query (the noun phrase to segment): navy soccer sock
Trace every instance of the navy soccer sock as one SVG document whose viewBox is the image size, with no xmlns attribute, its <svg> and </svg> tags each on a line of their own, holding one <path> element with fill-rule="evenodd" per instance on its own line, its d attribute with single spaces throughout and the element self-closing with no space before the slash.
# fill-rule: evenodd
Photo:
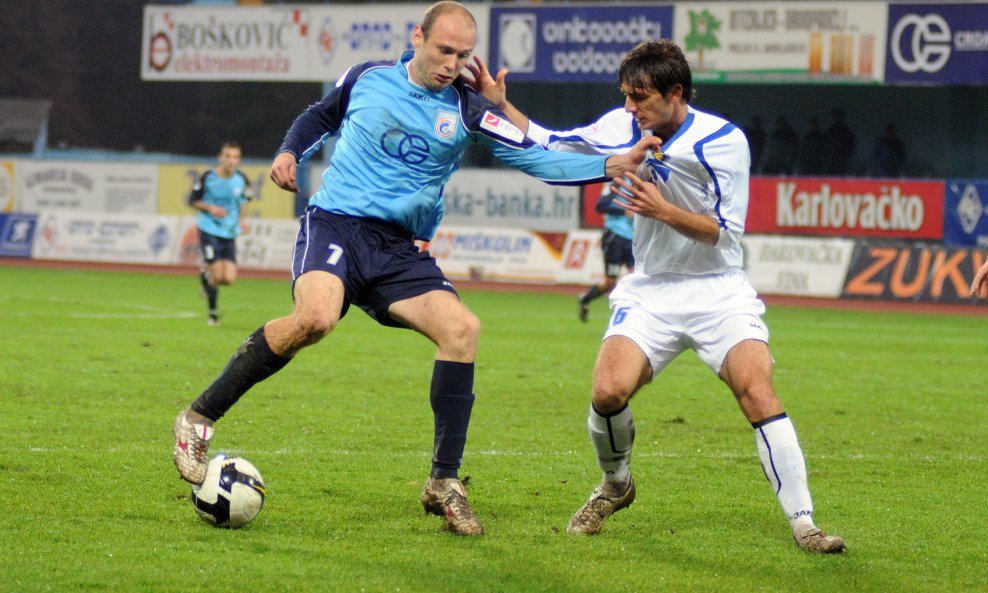
<svg viewBox="0 0 988 593">
<path fill-rule="evenodd" d="M 580 301 L 585 304 L 589 303 L 596 298 L 603 294 L 597 285 L 593 285 L 581 298 Z"/>
<path fill-rule="evenodd" d="M 432 478 L 458 478 L 457 471 L 461 463 L 473 404 L 475 397 L 473 393 L 474 363 L 464 363 L 436 360 L 431 388 L 430 399 L 434 415 L 435 436 L 434 441 L 434 455 L 430 474 Z"/>
<path fill-rule="evenodd" d="M 292 359 L 281 357 L 273 352 L 266 341 L 263 326 L 244 341 L 217 379 L 192 403 L 192 410 L 215 422 L 220 418 L 255 384 L 271 376 L 285 366 Z"/>
<path fill-rule="evenodd" d="M 209 281 L 209 275 L 208 271 L 202 271 L 200 274 L 200 281 L 204 292 L 207 298 L 210 315 L 215 315 L 217 310 L 218 296 L 218 287 L 211 285 Z"/>
</svg>

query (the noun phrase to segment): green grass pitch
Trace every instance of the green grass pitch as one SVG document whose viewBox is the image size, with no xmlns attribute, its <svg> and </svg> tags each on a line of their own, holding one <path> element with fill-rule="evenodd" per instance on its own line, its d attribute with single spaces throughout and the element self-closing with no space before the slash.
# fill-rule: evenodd
<svg viewBox="0 0 988 593">
<path fill-rule="evenodd" d="M 429 466 L 432 432 L 428 393 L 434 347 L 412 331 L 381 328 L 354 308 L 334 334 L 247 394 L 218 427 L 212 451 L 245 456 L 261 469 L 269 489 L 264 511 L 251 525 L 239 531 L 217 530 L 198 520 L 170 459 L 172 417 L 211 382 L 241 341 L 261 323 L 290 311 L 289 281 L 245 280 L 221 292 L 222 326 L 207 328 L 195 277 L 13 267 L 0 265 L 0 592 L 95 591 L 542 592 L 935 592 L 988 591 L 986 476 L 988 472 L 988 317 L 770 307 L 766 319 L 772 332 L 776 387 L 796 425 L 805 452 L 819 526 L 845 536 L 850 551 L 842 557 L 818 557 L 798 551 L 757 461 L 752 432 L 726 389 L 689 351 L 633 400 L 638 434 L 632 466 L 640 492 L 635 505 L 611 518 L 600 537 L 578 538 L 565 534 L 565 525 L 599 478 L 585 426 L 590 373 L 607 314 L 605 300 L 595 302 L 588 325 L 577 321 L 575 296 L 462 290 L 462 297 L 484 324 L 477 367 L 475 411 L 461 475 L 469 475 L 470 499 L 488 529 L 484 538 L 463 539 L 444 532 L 440 518 L 424 515 L 417 497 Z"/>
</svg>

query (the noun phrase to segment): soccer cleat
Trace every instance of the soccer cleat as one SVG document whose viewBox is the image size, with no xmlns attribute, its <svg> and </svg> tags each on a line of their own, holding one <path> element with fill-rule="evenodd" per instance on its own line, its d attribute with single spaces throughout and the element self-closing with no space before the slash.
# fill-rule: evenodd
<svg viewBox="0 0 988 593">
<path fill-rule="evenodd" d="M 634 480 L 629 477 L 629 484 L 624 493 L 616 496 L 611 496 L 605 493 L 602 485 L 594 489 L 589 499 L 573 517 L 567 528 L 567 532 L 574 534 L 594 535 L 599 533 L 605 520 L 611 515 L 618 511 L 631 505 L 637 495 Z"/>
<path fill-rule="evenodd" d="M 844 541 L 840 536 L 826 534 L 811 524 L 793 533 L 793 537 L 797 546 L 802 549 L 812 552 L 826 554 L 843 553 L 846 549 Z"/>
<path fill-rule="evenodd" d="M 173 460 L 182 478 L 193 484 L 202 484 L 205 478 L 207 466 L 207 455 L 210 441 L 214 433 L 213 427 L 205 424 L 194 424 L 189 422 L 186 417 L 186 412 L 182 411 L 175 420 L 173 430 L 176 440 L 173 452 Z"/>
<path fill-rule="evenodd" d="M 584 302 L 581 297 L 578 303 L 578 314 L 580 321 L 585 323 L 588 321 L 589 309 L 589 302 Z"/>
<path fill-rule="evenodd" d="M 214 314 L 210 314 L 208 317 L 207 321 L 207 325 L 212 326 L 219 326 L 220 322 L 218 316 Z"/>
<path fill-rule="evenodd" d="M 468 503 L 463 485 L 458 479 L 453 478 L 443 479 L 429 478 L 426 482 L 422 491 L 421 500 L 425 512 L 441 516 L 446 519 L 449 530 L 458 535 L 483 535 L 483 527 Z"/>
</svg>

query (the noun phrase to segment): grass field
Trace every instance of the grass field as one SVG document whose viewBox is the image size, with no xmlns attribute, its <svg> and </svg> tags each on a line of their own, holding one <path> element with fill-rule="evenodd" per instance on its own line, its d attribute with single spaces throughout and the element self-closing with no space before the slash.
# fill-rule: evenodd
<svg viewBox="0 0 988 593">
<path fill-rule="evenodd" d="M 988 503 L 985 496 L 988 438 L 988 318 L 771 307 L 767 315 L 776 363 L 775 384 L 797 426 L 806 456 L 819 526 L 845 536 L 850 551 L 842 557 L 817 557 L 798 551 L 759 466 L 751 432 L 728 392 L 691 352 L 681 357 L 634 401 L 638 437 L 632 465 L 639 488 L 638 502 L 609 521 L 600 537 L 579 539 L 564 532 L 567 521 L 599 478 L 585 428 L 590 372 L 607 313 L 603 300 L 595 303 L 589 325 L 577 322 L 573 296 L 463 291 L 462 297 L 484 322 L 477 372 L 477 401 L 462 474 L 469 474 L 470 499 L 487 526 L 483 539 L 458 538 L 443 531 L 441 519 L 423 514 L 417 497 L 429 466 L 432 433 L 428 394 L 433 348 L 417 333 L 381 328 L 354 309 L 331 337 L 249 392 L 219 425 L 212 451 L 244 455 L 259 467 L 268 483 L 267 505 L 254 523 L 239 531 L 217 530 L 198 520 L 170 459 L 172 418 L 213 379 L 243 338 L 264 321 L 289 312 L 288 281 L 244 280 L 221 293 L 222 327 L 206 327 L 195 278 L 0 266 L 0 478 L 5 492 L 0 520 L 0 591 L 287 591 L 614 592 L 663 591 L 935 592 L 988 591 Z"/>
</svg>

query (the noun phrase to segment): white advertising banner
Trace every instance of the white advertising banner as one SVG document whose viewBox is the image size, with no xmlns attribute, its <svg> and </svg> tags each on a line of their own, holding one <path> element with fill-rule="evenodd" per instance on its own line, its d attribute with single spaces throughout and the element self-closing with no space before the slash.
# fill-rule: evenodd
<svg viewBox="0 0 988 593">
<path fill-rule="evenodd" d="M 145 7 L 142 41 L 141 75 L 143 80 L 336 81 L 351 66 L 364 61 L 397 59 L 405 49 L 411 49 L 410 36 L 415 26 L 420 23 L 428 5 L 407 3 L 383 5 L 280 5 L 249 7 L 227 7 L 158 5 Z M 486 60 L 488 56 L 489 5 L 470 5 L 478 27 L 478 40 L 474 52 Z"/>
<path fill-rule="evenodd" d="M 721 82 L 774 82 L 778 81 L 882 83 L 884 75 L 888 4 L 884 2 L 684 2 L 676 4 L 674 22 L 675 39 L 684 49 L 694 68 L 694 80 Z"/>
<path fill-rule="evenodd" d="M 317 81 L 336 81 L 353 65 L 370 60 L 395 60 L 406 50 L 412 49 L 410 39 L 415 26 L 420 24 L 429 4 L 404 3 L 381 5 L 366 4 L 356 5 L 337 4 L 330 6 L 313 6 L 309 8 L 313 30 L 310 42 L 310 67 L 307 79 Z M 473 53 L 487 61 L 489 53 L 489 5 L 467 5 L 477 23 L 478 39 Z"/>
<path fill-rule="evenodd" d="M 247 231 L 241 234 L 236 241 L 238 267 L 245 269 L 266 270 L 284 270 L 288 275 L 292 266 L 292 256 L 299 225 L 296 219 L 269 219 L 249 218 Z M 175 263 L 186 266 L 200 265 L 202 259 L 199 243 L 199 237 L 195 216 L 184 216 L 180 218 Z"/>
<path fill-rule="evenodd" d="M 478 281 L 530 282 L 555 283 L 561 255 L 536 233 L 530 231 L 507 229 L 485 229 L 443 225 L 427 247 L 446 275 L 453 279 L 468 279 Z"/>
<path fill-rule="evenodd" d="M 166 216 L 91 213 L 68 210 L 44 210 L 39 213 L 31 257 L 38 259 L 144 264 L 174 264 L 178 236 L 178 218 Z"/>
<path fill-rule="evenodd" d="M 248 230 L 237 239 L 237 255 L 238 265 L 251 269 L 276 270 L 284 270 L 288 274 L 292 267 L 292 257 L 299 226 L 298 220 L 286 219 L 276 220 L 250 219 L 248 223 Z"/>
<path fill-rule="evenodd" d="M 594 229 L 572 231 L 568 233 L 561 260 L 556 282 L 560 284 L 572 284 L 587 285 L 598 284 L 604 280 L 604 267 L 601 243 L 603 231 Z"/>
<path fill-rule="evenodd" d="M 838 298 L 842 293 L 844 281 L 847 275 L 854 248 L 854 240 L 839 238 L 808 238 L 781 236 L 748 235 L 741 239 L 745 254 L 745 264 L 746 272 L 752 284 L 757 291 L 765 294 Z"/>
<path fill-rule="evenodd" d="M 38 213 L 47 208 L 91 212 L 106 212 L 150 215 L 156 213 L 156 189 L 158 185 L 158 166 L 151 164 L 19 160 L 15 162 L 16 211 L 22 213 Z"/>
<path fill-rule="evenodd" d="M 552 186 L 514 170 L 463 169 L 454 173 L 444 191 L 445 208 L 444 221 L 451 225 L 523 229 L 548 232 L 565 232 L 579 227 L 581 202 L 579 188 L 570 186 Z"/>
<path fill-rule="evenodd" d="M 308 69 L 308 48 L 312 35 L 307 9 L 290 6 L 237 7 L 226 8 L 202 6 L 170 6 L 145 6 L 142 42 L 141 75 L 143 80 L 306 80 Z"/>
</svg>

